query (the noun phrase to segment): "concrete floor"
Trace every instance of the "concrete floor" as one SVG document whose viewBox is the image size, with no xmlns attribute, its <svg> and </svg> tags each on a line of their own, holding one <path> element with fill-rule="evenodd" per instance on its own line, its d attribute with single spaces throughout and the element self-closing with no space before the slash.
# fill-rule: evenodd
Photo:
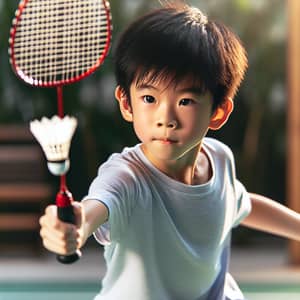
<svg viewBox="0 0 300 300">
<path fill-rule="evenodd" d="M 24 252 L 24 249 L 20 250 L 21 254 L 16 252 L 4 256 L 0 250 L 0 291 L 0 300 L 92 300 L 100 288 L 101 284 L 101 279 L 105 273 L 105 265 L 101 247 L 93 245 L 92 247 L 88 246 L 83 249 L 83 256 L 77 263 L 70 265 L 63 265 L 57 262 L 55 256 L 42 249 L 43 254 L 38 257 L 29 252 Z M 275 246 L 271 245 L 267 246 L 252 246 L 240 248 L 233 247 L 232 252 L 232 256 L 230 269 L 231 273 L 243 290 L 246 299 L 257 300 L 300 300 L 299 288 L 296 293 L 283 291 L 278 292 L 262 291 L 251 288 L 251 284 L 255 285 L 253 286 L 271 284 L 272 288 L 285 284 L 300 287 L 300 267 L 295 267 L 289 266 L 286 248 L 282 244 Z M 65 283 L 68 287 L 68 290 L 57 290 L 57 286 L 55 286 L 55 291 L 38 290 L 38 287 L 49 283 L 58 284 L 64 286 Z M 29 285 L 33 285 L 38 291 L 34 292 L 21 288 Z"/>
<path fill-rule="evenodd" d="M 63 281 L 70 282 L 100 282 L 105 272 L 105 265 L 102 253 L 102 248 L 94 245 L 88 246 L 83 249 L 83 256 L 77 263 L 70 265 L 63 265 L 57 262 L 55 256 L 43 249 L 43 254 L 38 257 L 29 252 L 22 251 L 22 256 L 17 253 L 9 255 L 0 256 L 0 283 L 11 282 L 53 282 Z M 275 283 L 300 284 L 300 267 L 290 266 L 288 262 L 287 250 L 285 245 L 281 244 L 274 246 L 252 246 L 240 248 L 233 247 L 231 260 L 230 271 L 234 278 L 240 283 L 246 284 L 250 283 Z"/>
<path fill-rule="evenodd" d="M 253 283 L 258 284 L 295 284 L 300 286 L 300 266 L 291 266 L 289 263 L 287 248 L 283 246 L 277 247 L 263 247 L 233 248 L 231 261 L 230 272 L 237 281 L 244 284 L 249 284 Z"/>
</svg>

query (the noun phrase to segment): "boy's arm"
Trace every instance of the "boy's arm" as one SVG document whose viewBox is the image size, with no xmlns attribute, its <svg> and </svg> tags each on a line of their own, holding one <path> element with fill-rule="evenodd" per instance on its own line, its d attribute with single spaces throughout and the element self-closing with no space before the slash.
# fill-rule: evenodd
<svg viewBox="0 0 300 300">
<path fill-rule="evenodd" d="M 242 225 L 255 229 L 263 231 L 284 237 L 300 241 L 300 214 L 270 199 L 263 196 L 251 193 L 249 194 L 251 201 L 252 205 L 252 209 L 249 215 L 242 221 Z"/>
<path fill-rule="evenodd" d="M 82 203 L 84 214 L 84 223 L 83 221 L 81 226 L 82 234 L 82 243 L 80 247 L 85 243 L 88 238 L 97 228 L 108 220 L 108 218 L 109 214 L 107 206 L 106 206 L 101 202 L 97 200 L 89 200 L 89 199 L 82 202 Z"/>
<path fill-rule="evenodd" d="M 74 202 L 73 205 L 76 223 L 76 224 L 65 223 L 58 219 L 57 214 L 57 208 L 55 205 L 51 205 L 46 208 L 45 213 L 40 219 L 41 228 L 40 233 L 43 241 L 43 245 L 49 250 L 58 254 L 66 255 L 70 255 L 83 246 L 90 235 L 102 224 L 108 220 L 108 210 L 106 206 L 97 200 L 87 200 L 81 203 Z"/>
</svg>

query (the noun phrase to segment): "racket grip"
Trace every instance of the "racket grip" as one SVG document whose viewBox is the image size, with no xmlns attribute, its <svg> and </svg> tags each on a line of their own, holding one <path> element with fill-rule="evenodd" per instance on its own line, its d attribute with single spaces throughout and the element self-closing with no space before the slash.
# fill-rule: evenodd
<svg viewBox="0 0 300 300">
<path fill-rule="evenodd" d="M 73 200 L 71 193 L 68 191 L 60 191 L 57 195 L 56 199 L 57 205 L 57 209 L 58 217 L 61 221 L 73 224 L 75 224 L 75 217 L 72 204 L 71 204 Z M 76 252 L 70 255 L 59 255 L 59 253 L 56 257 L 59 262 L 65 264 L 70 264 L 75 262 L 80 259 L 81 255 L 81 251 L 80 250 L 76 250 Z"/>
</svg>

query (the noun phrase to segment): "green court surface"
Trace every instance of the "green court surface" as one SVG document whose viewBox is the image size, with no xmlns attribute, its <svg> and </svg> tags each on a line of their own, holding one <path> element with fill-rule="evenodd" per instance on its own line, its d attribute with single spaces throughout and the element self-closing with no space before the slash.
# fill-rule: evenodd
<svg viewBox="0 0 300 300">
<path fill-rule="evenodd" d="M 0 300 L 92 300 L 98 292 L 100 288 L 100 283 L 79 283 L 75 282 L 69 283 L 65 282 L 49 283 L 37 283 L 35 284 L 31 282 L 29 283 L 21 282 L 23 283 L 8 283 L 0 283 Z"/>
<path fill-rule="evenodd" d="M 49 283 L 14 283 L 8 282 L 10 283 L 0 283 L 0 300 L 92 300 L 99 290 L 100 284 L 95 282 L 83 283 L 69 283 L 65 282 Z M 300 300 L 300 285 L 274 284 L 263 285 L 261 284 L 241 284 L 241 288 L 243 291 L 247 300 Z"/>
<path fill-rule="evenodd" d="M 299 285 L 291 284 L 240 284 L 240 288 L 241 288 L 247 300 L 300 300 L 300 282 Z"/>
</svg>

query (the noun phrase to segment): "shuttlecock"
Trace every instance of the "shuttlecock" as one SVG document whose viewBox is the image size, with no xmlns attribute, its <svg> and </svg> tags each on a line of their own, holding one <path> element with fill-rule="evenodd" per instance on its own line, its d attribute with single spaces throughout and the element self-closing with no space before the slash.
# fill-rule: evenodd
<svg viewBox="0 0 300 300">
<path fill-rule="evenodd" d="M 72 137 L 75 131 L 77 124 L 76 118 L 67 116 L 61 118 L 56 115 L 50 119 L 43 117 L 40 121 L 36 120 L 30 122 L 30 130 L 40 144 L 46 156 L 48 162 L 47 165 L 50 172 L 55 175 L 61 175 L 65 174 L 68 170 L 70 165 L 69 157 L 69 153 L 71 142 Z"/>
</svg>

